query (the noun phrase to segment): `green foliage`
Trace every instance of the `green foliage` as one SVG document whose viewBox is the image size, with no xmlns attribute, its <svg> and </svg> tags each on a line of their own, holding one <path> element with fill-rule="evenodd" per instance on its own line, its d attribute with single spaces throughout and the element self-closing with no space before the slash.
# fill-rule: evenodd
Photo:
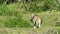
<svg viewBox="0 0 60 34">
<path fill-rule="evenodd" d="M 2 4 L 4 5 L 0 6 L 0 15 L 5 15 L 3 16 L 10 15 L 16 15 L 17 10 L 18 6 L 17 8 L 18 4 L 16 5 L 14 4 L 10 5 Z"/>
<path fill-rule="evenodd" d="M 34 12 L 42 12 L 44 9 L 44 7 L 40 5 L 40 6 L 36 3 L 38 2 L 33 2 L 31 3 L 30 4 L 29 11 Z"/>
<path fill-rule="evenodd" d="M 42 25 L 41 25 L 42 29 L 40 30 L 39 28 L 40 31 L 43 33 L 43 31 L 44 31 L 44 33 L 47 33 L 48 34 L 47 31 L 49 32 L 52 32 L 52 30 L 50 30 L 51 28 L 49 29 L 49 26 L 51 26 L 51 27 L 59 27 L 57 28 L 58 32 L 60 32 L 60 24 L 59 23 L 60 23 L 60 16 L 59 15 L 60 15 L 60 12 L 57 12 L 57 11 L 60 11 L 60 4 L 59 3 L 58 4 L 56 0 L 32 0 L 31 1 L 29 0 L 27 1 L 27 4 L 26 4 L 27 5 L 27 8 L 26 7 L 24 7 L 25 5 L 23 5 L 23 2 L 12 3 L 7 5 L 7 4 L 5 4 L 4 0 L 0 0 L 0 27 L 9 27 L 10 29 L 12 27 L 14 28 L 14 27 L 17 27 L 17 28 L 33 28 L 33 25 L 31 25 L 31 23 L 29 19 L 30 16 L 31 16 L 32 13 L 33 12 L 34 15 L 35 13 L 39 13 L 39 15 L 41 15 L 42 18 Z M 29 10 L 28 11 L 31 12 L 29 15 L 28 12 L 26 11 L 27 12 L 27 14 L 26 13 L 23 13 L 28 8 Z M 51 12 L 48 12 L 49 10 L 52 10 Z M 53 33 L 56 34 L 56 32 Z M 45 11 L 47 11 L 46 13 Z M 45 28 L 47 29 L 45 30 Z M 23 0 L 20 0 L 23 1 Z M 57 25 L 57 26 L 54 26 Z M 43 12 L 41 13 L 41 12 Z M 53 29 L 54 30 L 54 29 Z M 38 31 L 38 30 L 37 30 Z M 42 31 L 41 30 L 42 30 Z M 44 30 L 45 30 L 45 31 Z M 5 31 L 4 31 L 5 32 Z"/>
<path fill-rule="evenodd" d="M 0 5 L 2 5 L 5 0 L 0 0 Z"/>
<path fill-rule="evenodd" d="M 12 3 L 8 5 L 7 4 L 2 4 L 2 5 L 0 5 L 0 16 L 4 16 L 2 18 L 4 17 L 5 18 L 6 17 L 6 19 L 0 20 L 0 25 L 3 26 L 5 25 L 5 27 L 28 27 L 28 28 L 31 27 L 30 22 L 29 20 L 27 20 L 27 18 L 25 16 L 26 20 L 25 19 L 23 19 L 23 17 L 25 14 L 22 12 L 25 11 L 23 3 L 21 2 L 19 3 L 18 1 L 17 3 Z M 34 12 L 43 12 L 44 11 L 44 12 L 48 10 L 53 10 L 55 9 L 58 8 L 58 11 L 60 9 L 59 7 L 60 7 L 60 4 L 58 4 L 58 6 L 56 5 L 57 3 L 56 3 L 56 0 L 54 1 L 54 0 L 41 0 L 41 1 L 39 0 L 37 1 L 37 0 L 34 0 L 26 4 L 28 7 L 27 8 L 29 8 L 29 10 L 27 10 L 34 13 Z M 45 24 L 43 26 L 45 26 L 47 23 L 48 25 L 55 25 L 56 21 L 58 21 L 58 19 L 56 19 L 57 16 L 60 17 L 60 16 L 56 15 L 56 16 L 54 16 L 54 19 L 52 15 L 55 15 L 56 13 L 53 12 L 49 14 L 48 12 L 44 13 L 41 14 L 42 18 L 43 18 L 43 23 Z M 50 19 L 50 21 L 48 19 Z M 52 17 L 50 18 L 50 17 Z M 47 18 L 49 18 L 47 19 Z M 27 12 L 27 11 L 26 11 Z M 57 12 L 57 11 L 56 11 Z M 48 15 L 47 14 L 48 14 Z M 51 14 L 51 15 L 50 15 Z M 26 15 L 27 16 L 27 15 Z M 7 17 L 6 16 L 7 16 Z M 52 19 L 51 18 L 52 18 Z M 45 20 L 46 19 L 46 20 Z M 49 24 L 50 23 L 50 24 Z M 3 25 L 2 25 L 3 24 Z M 29 25 L 29 26 L 28 25 Z"/>
<path fill-rule="evenodd" d="M 25 28 L 30 28 L 31 26 L 29 21 L 27 20 L 23 20 L 25 19 L 21 20 L 20 19 L 20 24 L 18 21 L 16 26 L 18 27 Z"/>
<path fill-rule="evenodd" d="M 17 22 L 17 18 L 14 18 L 8 17 L 6 21 L 5 22 L 5 27 L 15 27 L 15 26 Z"/>
<path fill-rule="evenodd" d="M 30 12 L 43 12 L 44 10 L 44 12 L 48 10 L 56 10 L 60 8 L 58 8 L 59 6 L 59 3 L 57 3 L 57 0 L 35 0 L 31 2 L 30 2 L 27 4 Z M 57 5 L 58 5 L 58 6 L 57 6 Z"/>
<path fill-rule="evenodd" d="M 8 17 L 5 22 L 5 27 L 16 27 L 27 28 L 31 27 L 30 22 L 27 20 L 22 19 L 24 20 L 20 19 L 22 18 L 19 19 L 15 17 L 16 18 L 12 17 Z"/>
</svg>

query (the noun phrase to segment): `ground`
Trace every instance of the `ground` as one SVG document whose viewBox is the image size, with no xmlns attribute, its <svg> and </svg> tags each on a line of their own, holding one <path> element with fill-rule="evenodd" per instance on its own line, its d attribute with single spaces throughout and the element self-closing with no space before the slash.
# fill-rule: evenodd
<svg viewBox="0 0 60 34">
<path fill-rule="evenodd" d="M 29 28 L 26 27 L 26 28 L 22 28 L 22 27 L 20 28 L 19 27 L 3 27 L 5 25 L 3 24 L 4 22 L 1 24 L 1 27 L 0 27 L 0 34 L 60 34 L 59 32 L 60 32 L 60 25 L 58 26 L 58 24 L 55 23 L 60 23 L 60 16 L 59 15 L 60 15 L 60 12 L 52 12 L 50 13 L 50 12 L 37 13 L 42 17 L 42 25 L 41 25 L 41 28 L 37 28 L 35 29 L 33 27 L 31 28 L 30 26 Z M 28 21 L 31 21 L 29 20 L 30 17 L 29 17 L 30 14 L 25 14 L 23 19 L 28 20 Z M 2 17 L 2 16 L 0 16 L 1 17 L 0 20 L 3 20 L 3 21 L 6 20 L 5 18 L 7 18 L 8 16 L 6 17 L 4 16 Z M 9 16 L 13 18 L 17 18 L 13 16 Z M 25 24 L 25 26 L 29 26 L 29 25 L 26 25 L 25 23 L 22 23 Z M 57 26 L 54 26 L 57 25 Z M 35 13 L 34 14 L 35 14 Z M 28 18 L 27 17 L 28 17 Z M 4 20 L 3 20 L 4 19 Z M 9 26 L 9 25 L 8 25 Z M 24 26 L 23 27 L 24 27 Z"/>
</svg>

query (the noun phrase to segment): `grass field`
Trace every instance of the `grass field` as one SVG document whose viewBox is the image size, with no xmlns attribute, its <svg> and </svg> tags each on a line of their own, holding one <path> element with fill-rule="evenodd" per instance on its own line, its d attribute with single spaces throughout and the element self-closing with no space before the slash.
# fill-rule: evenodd
<svg viewBox="0 0 60 34">
<path fill-rule="evenodd" d="M 48 34 L 53 33 L 51 34 L 56 34 L 57 30 L 52 27 L 46 27 L 44 28 L 39 29 L 27 28 L 0 28 L 0 34 Z"/>
<path fill-rule="evenodd" d="M 20 2 L 20 6 L 19 3 L 14 4 L 13 2 L 13 4 L 9 4 L 9 5 L 4 4 L 1 6 L 0 7 L 0 34 L 57 34 L 58 31 L 58 34 L 60 34 L 60 12 L 58 11 L 52 10 L 54 11 L 48 12 L 49 11 L 43 12 L 39 13 L 41 12 L 37 13 L 39 12 L 35 13 L 36 12 L 32 13 L 28 13 L 24 14 L 23 11 L 25 11 L 21 3 Z M 32 14 L 37 14 L 41 16 L 42 18 L 42 23 L 41 28 L 38 28 L 34 29 L 33 26 L 30 21 L 30 18 Z M 37 8 L 36 9 L 37 11 Z M 20 10 L 19 11 L 19 9 L 20 9 Z"/>
<path fill-rule="evenodd" d="M 58 32 L 58 34 L 59 34 L 60 30 L 60 27 L 58 26 L 55 27 L 56 23 L 60 23 L 60 12 L 50 12 L 52 13 L 45 12 L 41 12 L 43 13 L 38 13 L 42 18 L 42 24 L 40 29 L 33 29 L 33 25 L 32 27 L 31 23 L 29 19 L 31 17 L 28 17 L 32 14 L 23 14 L 23 19 L 25 20 L 21 21 L 20 23 L 19 19 L 17 20 L 18 17 L 14 16 L 0 16 L 0 30 L 1 32 L 0 33 L 3 34 L 51 34 L 49 33 L 53 34 L 57 34 L 57 30 Z M 36 14 L 35 12 L 34 14 Z M 18 21 L 19 21 L 18 23 L 17 21 Z M 17 24 L 16 25 L 16 23 L 17 23 Z M 57 27 L 58 27 L 58 28 L 57 29 Z"/>
</svg>

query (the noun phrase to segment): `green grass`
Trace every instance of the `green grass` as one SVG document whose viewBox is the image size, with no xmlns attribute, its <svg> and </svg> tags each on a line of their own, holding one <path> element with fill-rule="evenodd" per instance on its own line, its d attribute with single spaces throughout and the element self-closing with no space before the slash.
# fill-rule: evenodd
<svg viewBox="0 0 60 34">
<path fill-rule="evenodd" d="M 22 17 L 23 19 L 21 19 L 21 17 L 20 18 L 15 16 L 0 16 L 0 24 L 2 24 L 0 26 L 2 28 L 2 27 L 8 28 L 8 30 L 6 31 L 2 29 L 3 31 L 2 32 L 4 32 L 5 31 L 6 34 L 9 34 L 10 32 L 12 34 L 16 32 L 16 34 L 20 34 L 21 33 L 21 34 L 25 34 L 26 31 L 27 29 L 27 33 L 26 34 L 30 33 L 28 31 L 30 31 L 31 32 L 32 31 L 32 33 L 38 33 L 39 34 L 39 33 L 42 33 L 43 34 L 43 33 L 46 33 L 47 34 L 46 32 L 49 31 L 49 33 L 52 31 L 50 30 L 51 28 L 54 28 L 57 22 L 60 22 L 60 17 L 58 12 L 51 12 L 51 13 L 44 12 L 43 14 L 42 13 L 38 13 L 42 17 L 42 20 L 43 22 L 42 22 L 42 25 L 40 29 L 33 29 L 33 26 L 30 24 L 31 23 L 28 16 L 29 16 L 29 14 L 27 14 L 25 15 L 24 13 Z M 53 32 L 51 32 L 56 34 L 56 31 L 58 30 L 58 34 L 60 32 L 60 27 L 57 28 L 56 29 L 53 29 Z M 19 31 L 15 31 L 15 29 Z M 10 30 L 11 28 L 12 30 Z M 19 29 L 19 28 L 21 28 Z M 26 28 L 28 28 L 26 29 Z M 35 13 L 34 13 L 35 14 Z M 24 18 L 23 18 L 24 17 Z M 27 17 L 28 17 L 28 18 Z M 18 28 L 18 29 L 17 28 Z M 50 29 L 49 29 L 50 28 Z M 8 30 L 9 30 L 9 31 Z M 12 33 L 11 32 L 12 32 Z M 23 33 L 24 32 L 24 33 Z M 3 33 L 2 34 L 3 34 Z"/>
<path fill-rule="evenodd" d="M 57 22 L 57 23 L 60 22 L 60 12 L 58 13 L 58 11 L 55 11 L 55 10 L 52 11 L 50 12 L 47 11 L 47 12 L 41 12 L 41 13 L 37 13 L 38 14 L 42 17 L 42 25 L 41 25 L 41 29 L 33 29 L 33 25 L 31 24 L 31 22 L 30 22 L 30 16 L 32 15 L 32 13 L 27 13 L 27 14 L 25 14 L 23 13 L 25 11 L 22 3 L 20 3 L 20 6 L 19 3 L 17 3 L 15 4 L 13 3 L 13 4 L 9 4 L 9 5 L 4 4 L 0 6 L 0 27 L 1 29 L 0 30 L 1 32 L 0 32 L 1 34 L 9 34 L 10 33 L 10 34 L 14 34 L 15 32 L 16 34 L 25 34 L 26 31 L 27 30 L 27 34 L 30 33 L 30 32 L 35 33 L 35 32 L 39 34 L 39 33 L 42 33 L 43 34 L 43 33 L 46 33 L 47 34 L 46 32 L 49 31 L 50 34 L 50 31 L 52 31 L 53 30 L 52 34 L 54 32 L 56 34 L 55 32 L 57 31 L 54 31 L 54 29 L 50 30 L 50 28 L 54 28 Z M 59 33 L 60 32 L 60 27 L 57 28 L 55 30 L 57 29 Z M 33 13 L 33 14 L 36 14 L 36 13 Z M 6 29 L 6 28 L 8 28 Z M 16 28 L 14 29 L 14 28 Z M 17 28 L 19 28 L 17 29 Z M 31 31 L 29 32 L 29 31 Z M 37 8 L 36 8 L 37 9 Z M 4 27 L 5 27 L 5 28 Z M 27 29 L 26 28 L 27 28 Z M 5 30 L 4 30 L 5 29 Z M 16 29 L 16 30 L 15 29 Z M 46 31 L 46 32 L 45 32 Z M 23 33 L 24 32 L 24 33 Z M 60 33 L 59 34 L 60 34 Z"/>
<path fill-rule="evenodd" d="M 53 34 L 56 34 L 57 32 L 56 33 L 57 30 L 53 27 L 46 27 L 38 29 L 30 28 L 7 28 L 3 27 L 5 28 L 0 28 L 0 33 L 3 34 L 34 34 L 32 33 L 37 34 L 51 34 L 49 33 Z"/>
</svg>

